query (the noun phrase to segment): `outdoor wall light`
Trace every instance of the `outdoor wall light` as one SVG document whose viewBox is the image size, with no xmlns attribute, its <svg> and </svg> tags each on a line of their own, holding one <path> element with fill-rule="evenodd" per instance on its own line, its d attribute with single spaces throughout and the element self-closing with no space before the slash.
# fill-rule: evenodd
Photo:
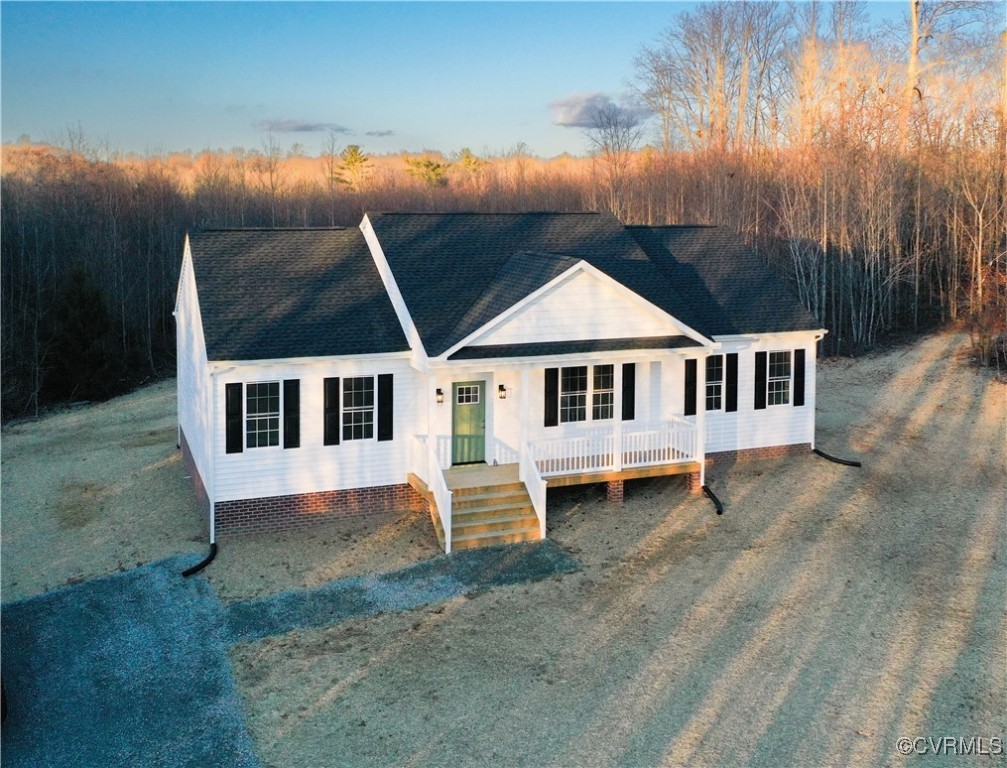
<svg viewBox="0 0 1007 768">
<path fill-rule="evenodd" d="M 501 383 L 498 387 L 498 395 L 499 399 L 507 399 L 507 388 Z"/>
<path fill-rule="evenodd" d="M 442 388 L 437 388 L 435 394 L 437 404 L 443 404 L 444 400 L 444 392 Z"/>
</svg>

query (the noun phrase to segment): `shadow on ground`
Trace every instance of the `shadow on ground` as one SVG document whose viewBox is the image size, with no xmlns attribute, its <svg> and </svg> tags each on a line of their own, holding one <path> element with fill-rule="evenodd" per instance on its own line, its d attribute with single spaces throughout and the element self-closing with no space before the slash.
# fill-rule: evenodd
<svg viewBox="0 0 1007 768">
<path fill-rule="evenodd" d="M 179 572 L 194 562 L 193 556 L 181 556 L 3 606 L 3 677 L 12 708 L 2 731 L 4 766 L 207 766 L 258 766 L 227 657 L 226 645 L 306 627 L 321 627 L 359 617 L 429 605 L 503 585 L 540 580 L 577 569 L 577 563 L 551 541 L 533 544 L 485 549 L 439 557 L 396 572 L 339 580 L 318 589 L 286 592 L 267 598 L 223 605 L 203 577 L 183 579 Z"/>
</svg>

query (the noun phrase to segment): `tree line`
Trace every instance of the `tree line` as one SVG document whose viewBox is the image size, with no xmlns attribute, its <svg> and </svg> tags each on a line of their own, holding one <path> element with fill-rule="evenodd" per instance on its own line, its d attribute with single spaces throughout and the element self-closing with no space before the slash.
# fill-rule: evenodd
<svg viewBox="0 0 1007 768">
<path fill-rule="evenodd" d="M 992 2 L 908 2 L 905 24 L 877 32 L 868 27 L 863 3 L 706 3 L 675 17 L 657 41 L 640 49 L 632 88 L 659 125 L 653 138 L 633 111 L 610 106 L 599 109 L 584 134 L 589 157 L 541 160 L 523 143 L 495 157 L 479 157 L 466 148 L 448 157 L 432 151 L 400 158 L 369 157 L 360 145 L 343 146 L 331 135 L 316 158 L 283 151 L 271 136 L 257 150 L 208 151 L 186 157 L 121 158 L 68 132 L 66 146 L 5 145 L 0 190 L 2 295 L 3 416 L 31 414 L 52 401 L 106 398 L 173 370 L 174 296 L 185 231 L 199 227 L 356 226 L 365 210 L 506 212 L 608 210 L 629 224 L 708 223 L 739 230 L 830 332 L 823 349 L 830 353 L 856 353 L 891 332 L 912 331 L 946 320 L 968 322 L 981 358 L 996 363 L 996 340 L 1007 332 L 1007 116 L 1005 36 Z"/>
</svg>

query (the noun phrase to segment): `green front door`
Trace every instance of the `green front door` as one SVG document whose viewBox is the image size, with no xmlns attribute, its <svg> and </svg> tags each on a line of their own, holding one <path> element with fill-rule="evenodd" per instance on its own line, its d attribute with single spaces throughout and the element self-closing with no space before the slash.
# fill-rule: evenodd
<svg viewBox="0 0 1007 768">
<path fill-rule="evenodd" d="M 485 462 L 485 381 L 479 381 L 454 383 L 452 389 L 452 401 L 453 405 L 452 418 L 452 465 Z"/>
</svg>

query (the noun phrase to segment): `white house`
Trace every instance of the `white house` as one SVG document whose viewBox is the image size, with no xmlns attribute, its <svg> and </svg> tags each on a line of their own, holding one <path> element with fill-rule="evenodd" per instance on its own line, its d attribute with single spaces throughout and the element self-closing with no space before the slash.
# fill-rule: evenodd
<svg viewBox="0 0 1007 768">
<path fill-rule="evenodd" d="M 627 227 L 608 214 L 368 214 L 357 229 L 207 230 L 187 237 L 177 297 L 179 442 L 210 525 L 211 535 L 280 529 L 339 516 L 428 508 L 445 550 L 545 537 L 546 487 L 606 481 L 611 499 L 621 500 L 625 479 L 683 473 L 698 491 L 708 462 L 724 456 L 774 455 L 813 447 L 815 427 L 815 343 L 826 332 L 736 236 L 714 227 Z"/>
</svg>

